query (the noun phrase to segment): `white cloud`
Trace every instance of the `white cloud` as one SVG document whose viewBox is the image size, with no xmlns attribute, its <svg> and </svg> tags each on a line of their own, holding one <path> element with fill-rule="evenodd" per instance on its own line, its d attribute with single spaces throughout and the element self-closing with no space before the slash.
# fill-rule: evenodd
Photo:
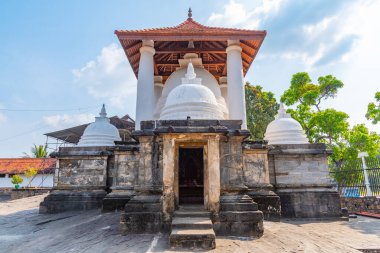
<svg viewBox="0 0 380 253">
<path fill-rule="evenodd" d="M 47 116 L 43 117 L 43 121 L 48 125 L 53 127 L 62 129 L 64 128 L 71 127 L 79 125 L 93 122 L 95 116 L 92 114 L 75 114 L 71 115 L 67 114 L 56 114 L 58 115 Z"/>
<path fill-rule="evenodd" d="M 7 122 L 7 117 L 4 115 L 6 114 L 0 113 L 0 124 L 2 124 L 6 122 Z"/>
<path fill-rule="evenodd" d="M 96 98 L 104 98 L 108 100 L 111 105 L 120 108 L 124 108 L 126 100 L 130 97 L 134 97 L 136 94 L 136 87 L 137 81 L 123 50 L 114 43 L 103 48 L 100 55 L 94 60 L 90 61 L 83 67 L 72 71 L 75 77 L 75 82 L 87 88 L 88 93 Z"/>
<path fill-rule="evenodd" d="M 282 0 L 264 0 L 260 1 L 257 5 L 252 5 L 252 2 L 249 2 L 250 6 L 254 6 L 253 10 L 250 10 L 247 5 L 230 0 L 230 2 L 224 6 L 224 13 L 217 13 L 213 12 L 208 20 L 208 24 L 218 26 L 222 25 L 226 25 L 230 27 L 237 27 L 251 29 L 255 29 L 259 27 L 262 21 L 272 14 L 277 12 L 282 4 L 286 1 Z"/>
</svg>

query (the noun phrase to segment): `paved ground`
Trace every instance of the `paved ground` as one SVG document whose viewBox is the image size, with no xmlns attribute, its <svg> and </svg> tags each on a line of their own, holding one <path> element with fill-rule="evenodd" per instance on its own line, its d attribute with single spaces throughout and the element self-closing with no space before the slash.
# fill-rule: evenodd
<svg viewBox="0 0 380 253">
<path fill-rule="evenodd" d="M 96 210 L 88 212 L 72 212 L 50 215 L 38 215 L 38 204 L 45 195 L 0 203 L 0 252 L 79 252 L 171 252 L 168 248 L 168 240 L 167 235 L 160 234 L 152 235 L 138 235 L 120 236 L 118 227 L 119 213 L 111 213 L 103 214 Z M 240 238 L 217 238 L 217 248 L 211 252 L 342 252 L 361 252 L 356 249 L 380 249 L 380 219 L 360 217 L 346 222 L 317 222 L 301 221 L 265 222 L 265 232 L 262 238 L 255 240 L 244 240 Z"/>
</svg>

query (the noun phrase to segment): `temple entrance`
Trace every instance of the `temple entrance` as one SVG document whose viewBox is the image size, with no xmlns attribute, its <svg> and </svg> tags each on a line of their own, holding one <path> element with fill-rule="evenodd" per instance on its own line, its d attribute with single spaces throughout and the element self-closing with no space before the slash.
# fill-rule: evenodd
<svg viewBox="0 0 380 253">
<path fill-rule="evenodd" d="M 204 167 L 203 148 L 179 148 L 179 171 L 178 175 L 179 189 L 179 204 L 203 204 L 204 198 Z"/>
</svg>

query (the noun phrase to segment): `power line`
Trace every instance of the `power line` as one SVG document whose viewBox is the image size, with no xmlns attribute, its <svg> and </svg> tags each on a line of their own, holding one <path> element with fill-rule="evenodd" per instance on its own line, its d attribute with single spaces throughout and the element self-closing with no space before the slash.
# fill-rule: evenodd
<svg viewBox="0 0 380 253">
<path fill-rule="evenodd" d="M 2 142 L 18 137 L 31 133 L 41 130 L 50 126 L 46 125 L 43 125 L 43 126 L 38 127 L 28 131 L 20 133 L 21 134 L 18 134 L 11 136 L 1 139 L 0 138 L 0 142 Z"/>
<path fill-rule="evenodd" d="M 83 110 L 96 108 L 100 107 L 98 104 L 97 106 L 85 107 L 77 108 L 59 109 L 16 109 L 0 108 L 0 111 L 5 111 L 22 112 L 46 112 L 63 111 L 79 111 Z"/>
</svg>

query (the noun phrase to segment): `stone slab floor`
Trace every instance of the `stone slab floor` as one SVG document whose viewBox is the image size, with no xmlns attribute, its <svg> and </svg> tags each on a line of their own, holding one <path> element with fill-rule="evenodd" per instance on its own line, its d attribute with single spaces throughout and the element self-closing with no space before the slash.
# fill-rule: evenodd
<svg viewBox="0 0 380 253">
<path fill-rule="evenodd" d="M 97 210 L 86 212 L 69 212 L 51 215 L 38 215 L 38 204 L 47 195 L 42 195 L 17 200 L 0 202 L 0 252 L 97 252 L 171 252 L 168 246 L 168 236 L 163 234 L 149 235 L 138 235 L 120 236 L 118 229 L 119 213 L 109 213 L 103 214 Z M 352 219 L 348 222 L 341 221 L 331 222 L 318 222 L 286 220 L 280 223 L 270 222 L 265 222 L 265 232 L 262 238 L 255 240 L 245 240 L 238 238 L 224 238 L 218 237 L 216 241 L 217 248 L 209 252 L 326 252 L 362 252 L 357 249 L 380 249 L 380 219 L 360 217 L 356 219 Z M 364 251 L 368 252 L 380 252 L 380 251 Z"/>
</svg>

